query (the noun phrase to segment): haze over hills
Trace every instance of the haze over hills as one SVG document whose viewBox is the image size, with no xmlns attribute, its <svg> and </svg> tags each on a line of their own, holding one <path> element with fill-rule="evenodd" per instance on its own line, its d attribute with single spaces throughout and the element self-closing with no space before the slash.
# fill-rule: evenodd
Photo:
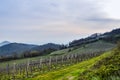
<svg viewBox="0 0 120 80">
<path fill-rule="evenodd" d="M 34 45 L 19 43 L 11 43 L 7 41 L 5 41 L 1 43 L 0 46 L 1 46 L 0 49 L 0 55 L 5 55 L 3 56 L 7 55 L 20 54 L 21 54 L 27 51 L 36 51 L 40 52 L 48 49 L 58 50 L 62 48 L 63 47 L 64 47 L 63 45 L 51 43 L 46 44 L 42 45 Z M 75 40 L 71 42 L 70 43 L 68 47 L 72 47 L 84 45 L 89 43 L 93 43 L 100 40 L 105 41 L 108 43 L 112 43 L 115 44 L 117 40 L 118 41 L 120 38 L 120 29 L 115 29 L 109 32 L 107 32 L 103 34 L 98 33 L 92 34 L 93 35 L 87 37 L 87 38 L 76 40 Z"/>
<path fill-rule="evenodd" d="M 27 50 L 28 50 L 36 46 L 37 45 L 31 45 L 19 43 L 12 43 L 5 45 L 1 47 L 0 48 L 0 55 L 7 55 L 16 54 L 20 54 Z"/>
<path fill-rule="evenodd" d="M 98 33 L 92 34 L 93 35 L 86 37 L 88 38 L 84 38 L 77 40 L 75 40 L 71 42 L 70 41 L 70 45 L 69 43 L 70 47 L 79 46 L 81 45 L 90 43 L 95 42 L 99 40 L 101 40 L 112 43 L 116 43 L 119 39 L 120 41 L 120 28 L 116 29 L 115 29 L 109 32 L 104 33 L 102 34 Z"/>
<path fill-rule="evenodd" d="M 4 41 L 0 43 L 0 47 L 6 45 L 11 43 L 8 41 Z"/>
<path fill-rule="evenodd" d="M 120 0 L 0 0 L 0 80 L 120 80 L 120 9 L 119 11 L 120 5 Z"/>
<path fill-rule="evenodd" d="M 38 51 L 43 51 L 43 50 L 51 48 L 52 49 L 59 50 L 61 46 L 62 45 L 52 43 L 48 43 L 43 45 L 37 46 L 32 48 L 31 51 L 35 50 Z"/>
<path fill-rule="evenodd" d="M 10 43 L 8 44 L 7 44 L 3 46 L 0 47 L 0 55 L 5 55 L 3 56 L 7 55 L 20 54 L 21 54 L 27 51 L 43 51 L 48 49 L 52 49 L 59 50 L 61 47 L 61 45 L 50 43 L 43 45 L 38 46 L 40 45 L 34 45 L 19 43 Z"/>
<path fill-rule="evenodd" d="M 69 76 L 70 76 L 74 77 L 70 80 L 94 80 L 94 79 L 99 80 L 119 80 L 120 78 L 119 79 L 120 72 L 119 74 L 120 67 L 119 69 L 120 44 L 116 44 L 119 39 L 120 41 L 120 29 L 116 29 L 109 32 L 107 32 L 103 34 L 100 34 L 96 33 L 91 35 L 86 38 L 74 41 L 69 44 L 69 46 L 62 45 L 51 43 L 46 44 L 42 45 L 33 45 L 18 43 L 11 43 L 0 47 L 1 53 L 6 53 L 2 55 L 12 55 L 13 53 L 13 56 L 9 56 L 5 57 L 4 56 L 0 56 L 1 59 L 0 60 L 2 63 L 0 63 L 1 66 L 5 71 L 5 75 L 7 72 L 6 67 L 8 67 L 8 65 L 12 67 L 14 61 L 16 64 L 17 69 L 19 69 L 24 72 L 24 69 L 25 71 L 27 67 L 29 67 L 26 72 L 25 74 L 27 74 L 25 76 L 20 74 L 15 73 L 15 77 L 16 79 L 25 80 L 30 80 L 28 79 L 35 80 L 58 80 L 65 79 L 69 80 Z M 25 57 L 22 57 L 14 56 L 15 53 L 19 54 L 26 53 L 22 55 Z M 0 75 L 2 79 L 3 80 L 5 79 L 4 74 L 2 76 Z M 14 70 L 10 68 L 10 72 L 11 74 Z M 11 78 L 13 77 L 12 75 L 8 75 L 9 77 L 7 78 Z M 33 70 L 34 69 L 31 74 L 31 66 Z M 51 75 L 55 75 L 53 76 L 51 78 Z M 3 67 L 5 66 L 5 69 Z M 73 71 L 70 70 L 74 69 L 73 70 Z M 25 64 L 24 66 L 22 65 Z M 37 76 L 36 74 L 37 72 Z M 47 74 L 47 78 L 46 76 Z"/>
</svg>

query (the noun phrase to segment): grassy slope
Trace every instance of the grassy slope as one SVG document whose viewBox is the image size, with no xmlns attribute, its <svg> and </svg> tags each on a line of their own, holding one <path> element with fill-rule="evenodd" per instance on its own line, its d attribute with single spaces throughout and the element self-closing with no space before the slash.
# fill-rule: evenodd
<svg viewBox="0 0 120 80">
<path fill-rule="evenodd" d="M 103 50 L 106 50 L 104 49 L 108 50 L 114 47 L 116 45 L 113 44 L 101 41 L 97 41 L 99 42 L 92 43 L 85 45 L 85 47 L 76 48 L 72 49 L 74 48 L 65 49 L 57 51 L 54 52 L 47 56 L 42 56 L 38 57 L 28 58 L 16 60 L 9 61 L 1 63 L 0 62 L 0 67 L 4 67 L 8 64 L 13 65 L 14 61 L 16 63 L 23 63 L 28 61 L 29 60 L 37 60 L 41 58 L 42 57 L 47 57 L 53 55 L 51 56 L 56 55 L 68 54 L 79 53 L 84 53 L 95 52 Z M 70 52 L 67 50 L 71 49 L 71 51 Z"/>
<path fill-rule="evenodd" d="M 117 65 L 120 65 L 120 52 L 116 53 L 114 51 L 114 54 L 111 50 L 111 52 L 107 52 L 102 55 L 98 57 L 93 58 L 87 61 L 84 61 L 78 64 L 71 66 L 65 68 L 60 70 L 46 73 L 30 79 L 25 79 L 28 80 L 120 80 L 120 77 L 118 76 L 116 76 L 112 74 L 114 72 L 120 70 L 120 67 Z M 110 79 L 102 79 L 101 76 L 103 77 L 104 76 L 105 78 L 110 76 L 112 75 L 108 75 L 106 74 L 111 74 L 113 75 L 113 79 L 108 78 Z M 111 71 L 113 72 L 110 72 Z"/>
<path fill-rule="evenodd" d="M 90 43 L 88 44 L 83 47 L 75 48 L 76 49 L 73 48 L 65 49 L 57 51 L 51 53 L 50 55 L 57 55 L 66 54 L 79 53 L 86 53 L 93 52 L 97 52 L 105 50 L 106 51 L 111 49 L 116 46 L 114 45 L 116 44 L 109 43 L 102 41 L 96 41 L 98 42 Z M 69 49 L 71 49 L 70 53 L 69 50 Z"/>
<path fill-rule="evenodd" d="M 14 60 L 4 62 L 0 63 L 0 67 L 4 67 L 8 64 L 13 65 L 14 63 L 18 63 L 18 64 L 27 62 L 29 60 L 37 60 L 41 58 L 42 57 L 43 58 L 48 56 L 39 56 L 37 57 L 27 58 Z"/>
</svg>

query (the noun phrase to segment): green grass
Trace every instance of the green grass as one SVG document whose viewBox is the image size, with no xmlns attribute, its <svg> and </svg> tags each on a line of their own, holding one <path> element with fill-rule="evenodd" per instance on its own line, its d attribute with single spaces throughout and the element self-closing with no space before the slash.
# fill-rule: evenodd
<svg viewBox="0 0 120 80">
<path fill-rule="evenodd" d="M 71 49 L 73 48 L 69 48 L 67 49 L 66 49 L 55 51 L 50 54 L 52 56 L 56 55 L 60 55 L 68 53 L 69 49 Z"/>
<path fill-rule="evenodd" d="M 79 47 L 75 48 L 77 47 L 65 49 L 57 51 L 51 53 L 50 55 L 55 55 L 68 54 L 81 53 L 90 53 L 91 52 L 92 53 L 102 51 L 106 51 L 111 49 L 115 47 L 115 44 L 109 43 L 102 41 L 96 41 L 98 42 L 90 43 L 89 44 Z M 68 50 L 72 49 L 71 50 L 71 51 Z"/>
<path fill-rule="evenodd" d="M 107 52 L 102 55 L 98 57 L 93 58 L 87 61 L 84 61 L 80 63 L 76 64 L 72 66 L 66 67 L 66 68 L 55 71 L 50 72 L 40 75 L 37 76 L 33 78 L 25 79 L 28 80 L 86 80 L 84 79 L 89 80 L 98 80 L 99 78 L 99 76 L 95 76 L 95 77 L 94 77 L 94 73 L 95 74 L 96 70 L 95 73 L 94 71 L 89 72 L 94 66 L 94 65 L 98 64 L 99 61 L 103 60 L 112 55 L 112 52 Z M 90 77 L 93 76 L 93 77 L 96 78 L 98 79 L 93 79 Z M 97 69 L 98 72 L 100 70 L 98 69 Z"/>
<path fill-rule="evenodd" d="M 15 63 L 17 63 L 18 64 L 27 62 L 29 60 L 33 60 L 31 61 L 42 59 L 40 58 L 45 58 L 49 56 L 39 56 L 37 57 L 27 58 L 14 60 L 2 62 L 0 63 L 0 67 L 5 67 L 7 64 L 12 65 Z"/>
<path fill-rule="evenodd" d="M 115 50 L 107 52 L 106 52 L 103 54 L 97 57 L 95 57 L 91 59 L 84 61 L 81 62 L 73 65 L 73 64 L 70 66 L 66 66 L 61 68 L 57 70 L 52 70 L 48 72 L 42 73 L 37 72 L 33 72 L 32 78 L 22 78 L 22 76 L 18 76 L 23 80 L 120 80 L 120 74 L 118 74 L 120 69 L 119 64 L 120 66 L 120 51 L 117 49 L 115 49 Z M 55 55 L 53 54 L 57 55 L 57 54 L 60 55 L 66 53 L 66 54 L 81 53 L 90 53 L 92 51 L 96 51 L 97 49 L 102 50 L 104 49 L 102 48 L 107 49 L 108 49 L 108 50 L 113 48 L 114 44 L 107 43 L 105 42 L 100 41 L 98 42 L 97 42 L 85 45 L 84 47 L 76 48 L 71 48 L 71 52 L 70 50 L 69 52 L 70 47 L 69 49 L 66 49 L 54 52 L 54 53 L 52 53 L 52 56 Z M 18 60 L 14 60 L 14 62 L 20 63 L 24 62 L 28 60 L 34 60 L 42 58 L 40 57 L 33 57 L 35 58 L 30 58 Z M 9 61 L 10 64 L 13 64 L 13 61 Z M 49 55 L 46 57 L 50 56 L 51 56 L 51 55 Z M 98 45 L 99 43 L 99 47 Z M 47 56 L 43 56 L 45 57 Z M 4 66 L 4 63 L 3 64 Z"/>
</svg>

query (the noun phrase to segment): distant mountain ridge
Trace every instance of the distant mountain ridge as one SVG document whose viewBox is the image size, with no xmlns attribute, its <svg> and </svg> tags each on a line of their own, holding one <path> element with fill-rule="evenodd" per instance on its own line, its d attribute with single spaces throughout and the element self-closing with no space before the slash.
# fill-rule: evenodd
<svg viewBox="0 0 120 80">
<path fill-rule="evenodd" d="M 27 50 L 28 50 L 32 48 L 37 46 L 35 45 L 31 45 L 19 43 L 11 43 L 6 45 L 5 45 L 1 47 L 0 48 L 0 55 L 5 55 L 18 54 L 22 53 Z"/>
<path fill-rule="evenodd" d="M 63 46 L 63 48 L 66 46 L 52 43 L 50 43 L 42 45 L 33 45 L 29 44 L 17 43 L 10 43 L 9 41 L 5 41 L 1 43 L 0 44 L 0 57 L 1 55 L 5 56 L 8 55 L 19 54 L 23 53 L 27 51 L 31 52 L 32 51 L 39 51 L 37 52 L 43 51 L 49 49 L 57 50 L 62 49 Z M 99 40 L 101 40 L 106 41 L 112 43 L 116 43 L 119 39 L 120 41 L 120 27 L 119 29 L 115 29 L 109 32 L 107 32 L 103 34 L 98 33 L 92 34 L 92 35 L 85 38 L 79 39 L 80 40 L 75 40 L 69 43 L 69 47 L 81 46 L 82 45 L 95 42 Z"/>
<path fill-rule="evenodd" d="M 120 28 L 116 29 L 115 29 L 109 32 L 107 32 L 102 34 L 98 33 L 93 34 L 90 36 L 89 37 L 76 40 L 75 40 L 71 42 L 70 42 L 69 46 L 71 47 L 83 45 L 85 44 L 94 42 L 100 40 L 106 41 L 112 43 L 116 43 L 119 39 L 120 41 Z"/>
<path fill-rule="evenodd" d="M 110 32 L 107 32 L 102 35 L 110 35 L 111 36 L 116 35 L 120 35 L 120 28 L 116 29 L 114 29 Z"/>
<path fill-rule="evenodd" d="M 1 56 L 9 55 L 18 54 L 18 55 L 23 53 L 27 51 L 43 51 L 49 49 L 59 50 L 61 47 L 61 45 L 52 43 L 50 43 L 42 45 L 33 45 L 29 44 L 17 43 L 10 43 L 8 44 L 7 44 L 3 46 L 0 47 L 0 56 L 3 55 Z"/>
<path fill-rule="evenodd" d="M 37 46 L 31 49 L 31 52 L 33 50 L 38 51 L 42 51 L 46 49 L 54 49 L 59 50 L 61 47 L 61 45 L 52 43 L 48 43 L 43 45 Z"/>
<path fill-rule="evenodd" d="M 4 41 L 0 43 L 0 47 L 4 46 L 5 45 L 12 43 L 8 41 Z"/>
</svg>

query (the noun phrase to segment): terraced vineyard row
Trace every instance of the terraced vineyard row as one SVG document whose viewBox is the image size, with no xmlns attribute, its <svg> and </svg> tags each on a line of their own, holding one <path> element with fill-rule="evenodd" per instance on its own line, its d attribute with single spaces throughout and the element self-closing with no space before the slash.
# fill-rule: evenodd
<svg viewBox="0 0 120 80">
<path fill-rule="evenodd" d="M 82 61 L 84 61 L 97 56 L 101 55 L 104 52 L 102 51 L 94 53 L 82 54 L 70 54 L 58 56 L 48 57 L 50 58 L 45 58 L 33 61 L 31 60 L 29 60 L 21 64 L 13 63 L 13 64 L 11 67 L 8 63 L 5 68 L 0 68 L 0 80 L 20 80 L 20 79 L 32 77 L 38 74 L 41 74 L 51 71 L 62 68 L 66 66 L 72 65 L 78 63 Z"/>
</svg>

